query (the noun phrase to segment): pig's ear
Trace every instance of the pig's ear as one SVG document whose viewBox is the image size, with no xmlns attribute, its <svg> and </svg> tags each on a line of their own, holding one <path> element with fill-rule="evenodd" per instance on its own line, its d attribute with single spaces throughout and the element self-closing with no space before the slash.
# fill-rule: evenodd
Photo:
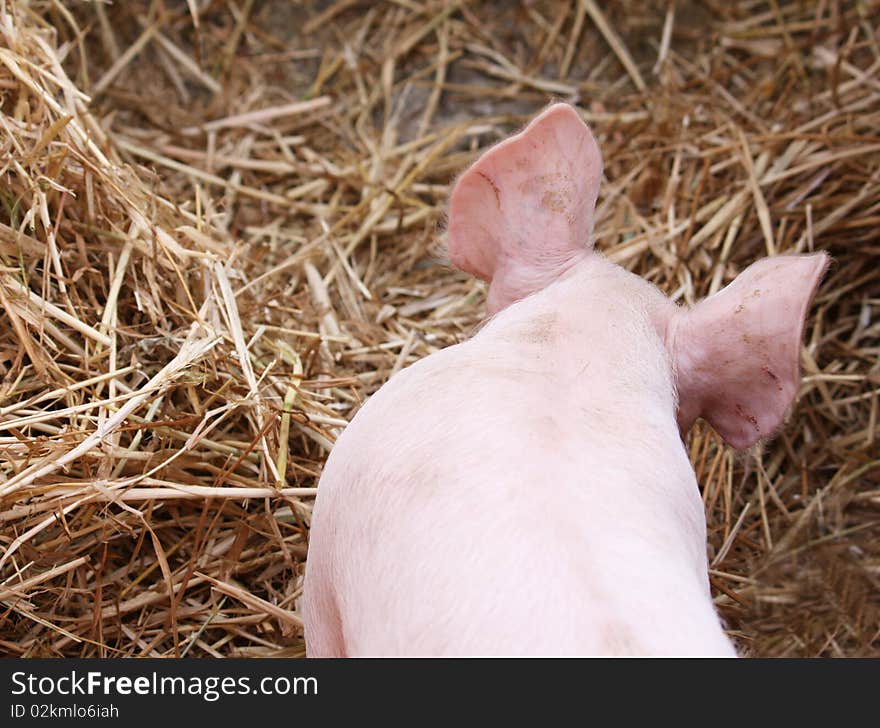
<svg viewBox="0 0 880 728">
<path fill-rule="evenodd" d="M 800 386 L 799 354 L 807 309 L 829 261 L 825 253 L 803 256 L 780 256 L 763 259 L 749 267 L 724 289 L 688 310 L 678 310 L 671 323 L 671 343 L 679 401 L 679 425 L 684 433 L 697 417 L 704 417 L 732 447 L 743 449 L 770 435 L 781 423 Z"/>
<path fill-rule="evenodd" d="M 602 169 L 601 155 L 593 136 L 576 111 L 567 104 L 557 103 L 544 110 L 521 132 L 490 149 L 458 179 L 450 200 L 448 235 L 448 248 L 452 262 L 463 270 L 491 282 L 489 307 L 497 310 L 543 286 L 575 257 L 589 250 L 594 211 Z"/>
</svg>

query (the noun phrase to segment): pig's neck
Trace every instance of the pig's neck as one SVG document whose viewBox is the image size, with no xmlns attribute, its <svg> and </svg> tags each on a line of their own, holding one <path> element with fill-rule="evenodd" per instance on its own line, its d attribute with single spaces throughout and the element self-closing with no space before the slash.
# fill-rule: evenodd
<svg viewBox="0 0 880 728">
<path fill-rule="evenodd" d="M 577 398 L 584 404 L 599 402 L 618 407 L 633 406 L 634 411 L 651 412 L 665 421 L 675 422 L 675 399 L 670 360 L 665 344 L 665 329 L 674 305 L 652 285 L 595 253 L 589 253 L 577 261 L 545 288 L 511 305 L 496 315 L 480 332 L 479 337 L 491 337 L 517 364 L 551 376 L 565 384 L 566 397 Z"/>
</svg>

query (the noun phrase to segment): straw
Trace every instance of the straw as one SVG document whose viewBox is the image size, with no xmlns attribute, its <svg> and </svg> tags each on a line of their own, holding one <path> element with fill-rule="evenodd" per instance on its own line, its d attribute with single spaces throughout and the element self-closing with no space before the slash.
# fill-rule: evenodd
<svg viewBox="0 0 880 728">
<path fill-rule="evenodd" d="M 686 305 L 716 291 L 762 256 L 825 249 L 835 258 L 806 325 L 802 385 L 790 418 L 776 438 L 736 456 L 701 422 L 686 443 L 706 504 L 711 594 L 741 653 L 765 656 L 880 656 L 880 462 L 877 438 L 880 395 L 880 142 L 880 19 L 862 3 L 747 2 L 683 5 L 672 2 L 400 2 L 262 3 L 85 3 L 0 1 L 0 499 L 0 653 L 18 656 L 263 656 L 304 654 L 300 605 L 312 507 L 322 466 L 347 421 L 394 373 L 473 334 L 483 318 L 485 285 L 444 264 L 443 223 L 451 183 L 466 165 L 558 96 L 573 102 L 594 131 L 606 161 L 594 232 L 598 249 Z"/>
</svg>

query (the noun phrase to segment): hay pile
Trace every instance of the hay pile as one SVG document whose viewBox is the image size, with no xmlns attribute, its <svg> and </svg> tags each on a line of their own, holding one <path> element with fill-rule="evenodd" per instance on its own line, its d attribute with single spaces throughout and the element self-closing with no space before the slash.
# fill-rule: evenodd
<svg viewBox="0 0 880 728">
<path fill-rule="evenodd" d="M 826 248 L 836 259 L 813 308 L 802 359 L 805 376 L 795 415 L 778 438 L 759 451 L 736 457 L 708 428 L 697 427 L 688 445 L 707 506 L 712 587 L 721 612 L 745 655 L 880 655 L 880 455 L 877 447 L 880 335 L 880 245 L 880 12 L 873 2 L 477 2 L 445 1 L 290 3 L 283 0 L 93 3 L 0 1 L 0 304 L 0 653 L 25 656 L 239 656 L 304 654 L 297 604 L 306 554 L 310 508 L 321 466 L 336 437 L 367 396 L 403 366 L 466 337 L 479 322 L 485 286 L 444 266 L 440 231 L 450 181 L 477 153 L 517 128 L 552 97 L 575 100 L 596 134 L 607 163 L 597 222 L 597 247 L 685 303 L 717 290 L 746 265 L 765 254 Z"/>
</svg>

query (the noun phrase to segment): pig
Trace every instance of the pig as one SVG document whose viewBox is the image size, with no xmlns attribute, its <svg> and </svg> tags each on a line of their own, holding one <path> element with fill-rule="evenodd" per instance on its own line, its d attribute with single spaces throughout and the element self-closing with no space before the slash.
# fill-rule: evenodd
<svg viewBox="0 0 880 728">
<path fill-rule="evenodd" d="M 361 408 L 337 442 L 323 470 L 311 520 L 310 546 L 301 605 L 308 656 L 736 655 L 709 597 L 705 510 L 682 439 L 697 417 L 703 417 L 732 448 L 744 449 L 771 435 L 784 419 L 799 388 L 799 356 L 806 311 L 829 261 L 826 254 L 779 255 L 754 262 L 724 289 L 689 308 L 675 304 L 650 283 L 605 259 L 589 242 L 603 162 L 595 139 L 574 108 L 559 102 L 543 110 L 524 130 L 490 149 L 457 180 L 449 201 L 447 239 L 452 264 L 488 282 L 487 322 L 470 339 L 440 351 L 397 373 Z"/>
</svg>

